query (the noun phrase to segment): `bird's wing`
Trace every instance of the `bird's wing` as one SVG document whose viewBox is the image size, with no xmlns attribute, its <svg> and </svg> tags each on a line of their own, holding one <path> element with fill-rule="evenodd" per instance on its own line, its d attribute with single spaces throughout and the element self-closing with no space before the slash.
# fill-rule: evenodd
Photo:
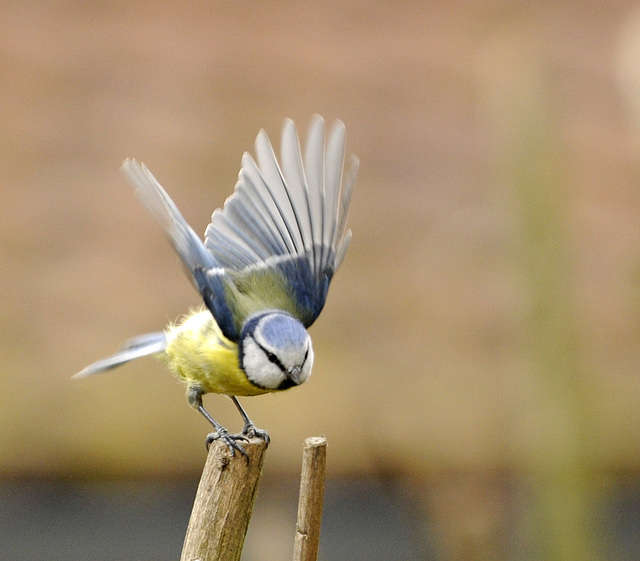
<svg viewBox="0 0 640 561">
<path fill-rule="evenodd" d="M 247 316 L 265 309 L 282 309 L 299 318 L 308 327 L 318 316 L 324 305 L 330 280 L 342 261 L 351 236 L 345 229 L 346 216 L 358 167 L 357 158 L 351 157 L 349 170 L 343 180 L 345 126 L 339 121 L 333 126 L 325 148 L 324 120 L 317 115 L 313 120 L 303 160 L 295 125 L 289 120 L 285 122 L 282 140 L 281 161 L 279 165 L 265 131 L 260 131 L 255 142 L 257 161 L 245 153 L 235 192 L 226 201 L 223 208 L 215 211 L 205 233 L 204 244 L 182 217 L 172 201 L 147 168 L 133 160 L 125 161 L 123 168 L 137 188 L 136 192 L 166 233 L 193 278 L 207 305 L 226 337 L 238 342 L 241 327 Z"/>
<path fill-rule="evenodd" d="M 135 193 L 153 217 L 163 229 L 169 240 L 187 268 L 191 272 L 198 268 L 212 269 L 218 267 L 218 265 L 199 237 L 185 220 L 169 196 L 145 165 L 127 157 L 121 167 L 135 188 Z"/>
<path fill-rule="evenodd" d="M 295 125 L 290 119 L 285 122 L 282 135 L 281 158 L 278 162 L 266 133 L 260 130 L 255 143 L 256 161 L 248 153 L 243 156 L 241 169 L 234 193 L 226 201 L 223 208 L 215 211 L 205 233 L 205 244 L 218 264 L 226 269 L 236 289 L 228 298 L 236 316 L 242 318 L 261 309 L 276 308 L 290 312 L 308 326 L 317 318 L 325 302 L 329 283 L 344 257 L 351 235 L 345 228 L 346 217 L 357 171 L 357 159 L 352 156 L 347 174 L 343 179 L 343 167 L 345 156 L 345 126 L 338 120 L 330 131 L 326 145 L 324 120 L 317 115 L 312 122 L 305 152 L 303 157 Z"/>
</svg>

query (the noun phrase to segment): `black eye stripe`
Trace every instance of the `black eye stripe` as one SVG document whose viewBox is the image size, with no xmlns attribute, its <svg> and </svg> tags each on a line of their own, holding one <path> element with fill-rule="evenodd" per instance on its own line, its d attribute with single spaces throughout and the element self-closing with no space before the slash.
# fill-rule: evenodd
<svg viewBox="0 0 640 561">
<path fill-rule="evenodd" d="M 276 355 L 268 350 L 263 346 L 252 336 L 252 338 L 257 345 L 263 352 L 265 354 L 269 361 L 276 365 L 282 372 L 286 372 L 286 369 L 282 363 Z"/>
</svg>

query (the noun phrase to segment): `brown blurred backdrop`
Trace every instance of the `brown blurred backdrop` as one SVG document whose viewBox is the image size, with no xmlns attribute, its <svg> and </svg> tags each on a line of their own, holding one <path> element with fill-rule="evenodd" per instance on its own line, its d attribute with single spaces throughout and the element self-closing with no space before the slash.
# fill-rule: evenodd
<svg viewBox="0 0 640 561">
<path fill-rule="evenodd" d="M 320 433 L 328 437 L 330 485 L 322 544 L 324 559 L 637 559 L 640 555 L 640 52 L 640 11 L 635 2 L 210 2 L 6 2 L 0 8 L 0 250 L 3 263 L 0 336 L 0 514 L 0 559 L 44 558 L 171 559 L 178 555 L 194 485 L 204 461 L 205 422 L 186 405 L 182 388 L 156 361 L 144 360 L 103 376 L 72 383 L 68 377 L 90 362 L 114 351 L 125 338 L 163 327 L 199 301 L 169 246 L 117 169 L 127 155 L 145 161 L 196 230 L 203 233 L 212 211 L 232 192 L 242 155 L 263 126 L 277 148 L 283 118 L 294 118 L 303 137 L 313 112 L 347 123 L 347 150 L 360 156 L 361 168 L 350 216 L 354 241 L 330 292 L 327 308 L 312 330 L 317 357 L 311 382 L 293 392 L 244 401 L 252 418 L 272 434 L 260 505 L 246 545 L 246 560 L 289 557 L 302 440 Z M 229 400 L 213 396 L 205 404 L 231 429 L 238 420 Z M 91 532 L 84 526 L 100 512 L 112 512 Z M 117 535 L 123 550 L 96 552 Z M 152 537 L 133 555 L 131 547 L 142 531 Z M 178 511 L 176 524 L 159 513 Z"/>
</svg>

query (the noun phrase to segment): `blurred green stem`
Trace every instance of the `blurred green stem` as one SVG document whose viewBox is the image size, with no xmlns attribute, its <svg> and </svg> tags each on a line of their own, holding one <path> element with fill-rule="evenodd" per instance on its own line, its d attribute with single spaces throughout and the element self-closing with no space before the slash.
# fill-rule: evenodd
<svg viewBox="0 0 640 561">
<path fill-rule="evenodd" d="M 518 332 L 507 344 L 514 345 L 523 360 L 523 372 L 528 382 L 520 403 L 514 407 L 511 455 L 524 472 L 532 508 L 533 535 L 528 536 L 531 558 L 559 561 L 595 561 L 598 557 L 597 540 L 593 532 L 591 503 L 594 497 L 594 479 L 590 473 L 586 443 L 585 381 L 581 376 L 577 340 L 578 318 L 576 312 L 574 273 L 572 259 L 572 241 L 566 204 L 567 182 L 563 175 L 561 149 L 553 125 L 553 112 L 548 104 L 550 83 L 545 79 L 543 66 L 537 57 L 525 54 L 526 46 L 516 41 L 509 49 L 492 50 L 481 67 L 484 105 L 494 137 L 496 175 L 500 193 L 512 207 L 507 209 L 515 218 L 509 253 L 522 284 L 525 310 Z"/>
</svg>

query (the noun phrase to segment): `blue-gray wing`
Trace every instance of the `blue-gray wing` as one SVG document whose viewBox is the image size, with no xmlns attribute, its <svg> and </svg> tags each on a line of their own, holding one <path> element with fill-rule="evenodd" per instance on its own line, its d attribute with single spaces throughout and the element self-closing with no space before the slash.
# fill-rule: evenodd
<svg viewBox="0 0 640 561">
<path fill-rule="evenodd" d="M 343 260 L 351 235 L 344 227 L 359 160 L 352 156 L 347 174 L 343 178 L 345 127 L 339 120 L 334 124 L 325 147 L 324 120 L 317 115 L 312 123 L 303 159 L 295 126 L 291 120 L 285 122 L 282 140 L 281 161 L 279 165 L 265 131 L 259 133 L 255 143 L 257 161 L 245 153 L 235 192 L 226 201 L 223 208 L 215 211 L 205 233 L 204 244 L 187 223 L 173 202 L 148 169 L 131 158 L 124 162 L 123 169 L 136 188 L 137 195 L 163 229 L 188 271 L 225 336 L 234 341 L 238 341 L 241 328 L 247 316 L 265 309 L 282 309 L 296 315 L 307 327 L 315 320 L 324 305 L 330 280 Z"/>
<path fill-rule="evenodd" d="M 198 268 L 213 269 L 219 266 L 200 238 L 188 224 L 166 192 L 144 164 L 128 157 L 123 163 L 121 167 L 135 188 L 135 193 L 146 208 L 161 227 L 188 270 L 192 273 Z"/>
<path fill-rule="evenodd" d="M 315 320 L 324 305 L 329 282 L 343 260 L 352 234 L 345 228 L 347 214 L 358 166 L 358 159 L 351 156 L 347 173 L 343 176 L 345 153 L 345 126 L 337 120 L 330 130 L 325 146 L 325 124 L 321 116 L 315 116 L 312 122 L 305 151 L 303 156 L 295 125 L 290 119 L 285 122 L 282 135 L 281 156 L 278 162 L 266 133 L 260 130 L 255 143 L 256 160 L 245 152 L 236 188 L 222 208 L 215 211 L 205 233 L 205 244 L 218 264 L 227 270 L 237 286 L 253 289 L 257 298 L 249 299 L 237 307 L 240 315 L 261 308 L 283 307 L 281 290 L 261 290 L 260 283 L 270 286 L 282 279 L 291 301 L 286 308 L 308 326 Z"/>
</svg>

